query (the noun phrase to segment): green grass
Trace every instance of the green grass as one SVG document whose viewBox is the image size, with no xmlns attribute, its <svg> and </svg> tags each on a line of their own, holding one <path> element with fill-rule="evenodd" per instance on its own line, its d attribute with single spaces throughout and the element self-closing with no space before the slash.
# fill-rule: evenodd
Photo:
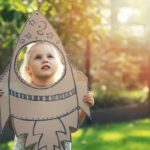
<svg viewBox="0 0 150 150">
<path fill-rule="evenodd" d="M 118 123 L 94 125 L 89 127 L 87 127 L 80 129 L 76 132 L 73 135 L 73 146 L 72 150 L 149 150 L 150 146 L 150 119 L 141 119 L 141 120 L 126 122 Z M 13 143 L 12 141 L 5 144 L 0 144 L 0 150 L 12 150 Z"/>
<path fill-rule="evenodd" d="M 13 150 L 13 143 L 14 145 L 13 141 L 11 141 L 7 143 L 1 143 L 0 141 L 0 150 Z"/>
<path fill-rule="evenodd" d="M 73 135 L 73 150 L 99 150 L 149 150 L 150 146 L 150 119 L 144 119 L 142 120 L 135 121 L 120 123 L 109 124 L 101 125 L 96 125 L 82 129 L 80 129 L 75 133 Z"/>
</svg>

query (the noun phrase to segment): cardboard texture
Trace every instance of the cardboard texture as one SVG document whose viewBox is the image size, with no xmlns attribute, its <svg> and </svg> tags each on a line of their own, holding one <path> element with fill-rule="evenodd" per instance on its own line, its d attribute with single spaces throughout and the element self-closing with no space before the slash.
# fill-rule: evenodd
<svg viewBox="0 0 150 150">
<path fill-rule="evenodd" d="M 83 109 L 86 114 L 90 116 L 89 106 L 83 102 L 83 96 L 87 94 L 87 80 L 86 76 L 79 71 L 73 68 L 68 61 L 65 51 L 58 36 L 52 27 L 44 17 L 37 11 L 29 18 L 17 42 L 16 48 L 13 55 L 11 63 L 5 70 L 0 79 L 0 88 L 2 88 L 4 92 L 3 96 L 0 97 L 0 122 L 1 128 L 0 127 L 1 133 L 9 117 L 11 118 L 11 120 L 15 134 L 18 136 L 26 133 L 27 137 L 25 145 L 25 149 L 30 145 L 35 144 L 35 150 L 65 150 L 62 143 L 65 141 L 71 141 L 71 133 L 70 129 L 77 129 L 79 125 L 79 109 Z M 55 83 L 45 88 L 39 88 L 33 87 L 22 79 L 19 75 L 16 68 L 16 61 L 19 53 L 23 47 L 31 43 L 38 41 L 46 41 L 52 43 L 59 50 L 63 57 L 65 67 L 65 71 L 62 77 Z"/>
</svg>

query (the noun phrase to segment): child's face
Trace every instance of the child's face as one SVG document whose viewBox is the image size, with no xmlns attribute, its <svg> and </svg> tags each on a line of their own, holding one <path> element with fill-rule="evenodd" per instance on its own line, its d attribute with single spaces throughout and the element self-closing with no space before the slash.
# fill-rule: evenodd
<svg viewBox="0 0 150 150">
<path fill-rule="evenodd" d="M 54 49 L 52 49 L 49 45 L 45 44 L 40 44 L 35 46 L 33 46 L 35 47 L 31 50 L 28 64 L 26 68 L 28 73 L 32 79 L 36 78 L 37 79 L 46 78 L 50 78 L 54 75 L 57 70 L 58 66 L 58 53 L 57 55 L 55 51 L 54 53 Z"/>
</svg>

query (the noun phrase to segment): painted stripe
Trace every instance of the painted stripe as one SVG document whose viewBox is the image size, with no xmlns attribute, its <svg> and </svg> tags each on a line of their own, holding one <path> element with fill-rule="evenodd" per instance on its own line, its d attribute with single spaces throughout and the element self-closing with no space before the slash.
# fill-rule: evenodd
<svg viewBox="0 0 150 150">
<path fill-rule="evenodd" d="M 9 95 L 16 97 L 20 99 L 34 101 L 55 101 L 65 99 L 72 96 L 76 94 L 76 92 L 75 88 L 72 89 L 63 93 L 61 93 L 53 95 L 39 96 L 41 95 L 30 95 L 22 93 L 17 92 L 11 89 L 9 89 Z"/>
</svg>

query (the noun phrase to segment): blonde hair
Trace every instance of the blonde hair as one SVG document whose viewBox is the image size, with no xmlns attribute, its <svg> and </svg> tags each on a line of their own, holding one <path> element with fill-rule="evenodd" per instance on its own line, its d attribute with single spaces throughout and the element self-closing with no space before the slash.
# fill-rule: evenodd
<svg viewBox="0 0 150 150">
<path fill-rule="evenodd" d="M 59 80 L 62 76 L 64 72 L 64 68 L 63 59 L 62 57 L 54 45 L 48 42 L 43 41 L 39 41 L 39 42 L 29 44 L 27 47 L 27 49 L 24 55 L 23 63 L 22 64 L 19 70 L 20 75 L 23 79 L 25 81 L 28 83 L 31 83 L 32 80 L 30 75 L 27 72 L 26 68 L 28 64 L 31 54 L 31 51 L 37 46 L 41 44 L 45 44 L 50 46 L 50 48 L 54 50 L 54 54 L 55 53 L 57 57 L 56 58 L 58 63 L 58 67 L 56 72 L 55 73 L 54 77 L 54 81 L 53 83 Z"/>
</svg>

